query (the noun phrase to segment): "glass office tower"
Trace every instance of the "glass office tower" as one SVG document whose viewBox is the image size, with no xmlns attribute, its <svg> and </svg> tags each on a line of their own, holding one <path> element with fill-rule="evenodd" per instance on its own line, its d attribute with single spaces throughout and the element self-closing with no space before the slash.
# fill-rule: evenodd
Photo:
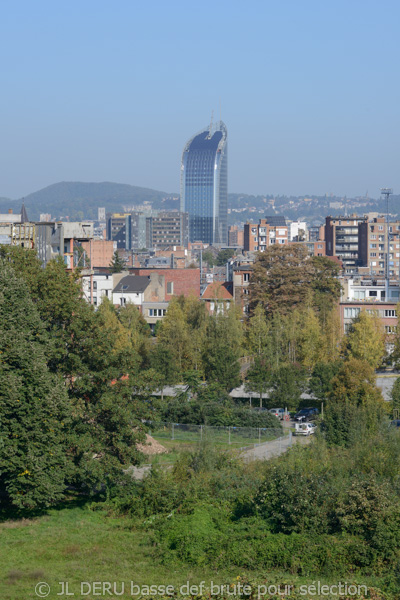
<svg viewBox="0 0 400 600">
<path fill-rule="evenodd" d="M 212 125 L 194 136 L 187 143 L 183 151 L 181 166 L 181 211 L 189 213 L 189 242 L 200 241 L 210 244 L 227 244 L 227 129 L 224 123 L 221 121 L 213 127 Z"/>
</svg>

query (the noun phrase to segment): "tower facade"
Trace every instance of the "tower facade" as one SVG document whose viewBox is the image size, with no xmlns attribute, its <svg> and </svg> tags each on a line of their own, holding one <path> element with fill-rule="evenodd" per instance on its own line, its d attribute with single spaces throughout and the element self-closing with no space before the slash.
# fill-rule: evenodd
<svg viewBox="0 0 400 600">
<path fill-rule="evenodd" d="M 220 121 L 214 127 L 211 125 L 194 136 L 187 142 L 183 150 L 181 166 L 181 211 L 189 214 L 189 242 L 200 241 L 210 244 L 227 244 L 227 129 L 224 122 Z"/>
</svg>

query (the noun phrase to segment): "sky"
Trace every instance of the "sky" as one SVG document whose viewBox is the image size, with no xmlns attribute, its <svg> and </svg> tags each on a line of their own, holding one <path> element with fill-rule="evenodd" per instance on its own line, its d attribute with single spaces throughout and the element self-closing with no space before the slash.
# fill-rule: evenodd
<svg viewBox="0 0 400 600">
<path fill-rule="evenodd" d="M 400 194 L 399 144 L 400 140 L 400 3 L 395 0 L 252 0 L 186 1 L 88 0 L 0 0 L 0 195 L 16 199 L 59 181 L 116 182 L 179 193 L 180 159 L 186 141 L 210 122 L 212 110 L 217 121 L 221 116 L 228 129 L 228 186 L 230 192 L 281 195 L 326 194 L 378 197 L 380 187 L 391 187 Z"/>
</svg>

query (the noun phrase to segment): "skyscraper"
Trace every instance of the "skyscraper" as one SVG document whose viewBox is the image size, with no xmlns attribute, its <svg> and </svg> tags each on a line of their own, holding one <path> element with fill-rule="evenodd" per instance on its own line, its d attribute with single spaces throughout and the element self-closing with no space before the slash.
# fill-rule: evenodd
<svg viewBox="0 0 400 600">
<path fill-rule="evenodd" d="M 183 150 L 181 166 L 181 211 L 189 213 L 189 242 L 200 241 L 211 244 L 227 244 L 227 129 L 224 122 L 220 121 L 215 126 L 211 125 L 194 136 L 188 141 Z"/>
</svg>

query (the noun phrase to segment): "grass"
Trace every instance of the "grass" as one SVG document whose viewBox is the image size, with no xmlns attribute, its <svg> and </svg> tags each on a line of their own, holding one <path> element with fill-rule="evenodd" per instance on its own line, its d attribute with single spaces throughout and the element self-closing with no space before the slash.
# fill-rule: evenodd
<svg viewBox="0 0 400 600">
<path fill-rule="evenodd" d="M 165 446 L 167 442 L 182 442 L 196 444 L 202 440 L 205 439 L 216 445 L 225 446 L 228 448 L 240 448 L 255 444 L 266 442 L 275 439 L 281 435 L 280 430 L 251 428 L 204 427 L 204 429 L 200 429 L 200 426 L 189 426 L 182 428 L 175 427 L 173 433 L 171 427 L 167 427 L 153 431 L 150 435 Z"/>
<path fill-rule="evenodd" d="M 208 586 L 212 580 L 216 584 L 237 582 L 239 576 L 262 582 L 274 583 L 311 584 L 311 580 L 290 577 L 289 573 L 246 573 L 237 568 L 229 568 L 216 572 L 207 567 L 190 567 L 182 563 L 163 565 L 157 557 L 148 534 L 126 517 L 115 518 L 108 516 L 101 510 L 92 511 L 85 505 L 71 502 L 69 507 L 49 511 L 46 515 L 30 519 L 11 520 L 0 523 L 0 534 L 1 538 L 0 557 L 2 568 L 0 576 L 0 600 L 29 600 L 39 597 L 34 593 L 37 582 L 47 582 L 51 589 L 49 600 L 69 597 L 56 594 L 62 592 L 58 582 L 69 581 L 69 591 L 75 593 L 74 600 L 102 598 L 125 599 L 142 597 L 138 595 L 131 596 L 130 581 L 138 585 L 172 585 L 177 589 L 188 581 L 195 585 L 204 580 Z M 125 584 L 124 595 L 96 594 L 80 595 L 80 583 L 96 581 L 105 582 L 117 582 L 117 591 L 121 591 L 121 582 Z"/>
<path fill-rule="evenodd" d="M 201 441 L 201 435 L 198 427 L 191 430 L 174 430 L 174 439 L 172 439 L 172 429 L 157 430 L 151 434 L 153 438 L 165 447 L 168 451 L 167 453 L 149 456 L 144 462 L 154 464 L 172 464 L 177 461 L 182 452 L 195 449 Z M 207 439 L 215 446 L 223 450 L 237 450 L 244 447 L 252 446 L 255 444 L 267 442 L 277 438 L 280 432 L 271 430 L 260 430 L 260 436 L 256 433 L 256 429 L 248 429 L 249 432 L 254 431 L 257 435 L 250 436 L 243 433 L 242 428 L 232 428 L 230 436 L 226 428 L 219 430 L 216 428 L 208 428 L 206 440 Z"/>
<path fill-rule="evenodd" d="M 137 528 L 133 530 L 133 522 L 127 518 L 111 518 L 101 511 L 91 511 L 85 505 L 57 510 L 50 510 L 45 516 L 17 521 L 7 521 L 0 524 L 0 534 L 2 542 L 0 550 L 0 559 L 2 567 L 0 577 L 0 600 L 27 600 L 35 597 L 35 585 L 39 582 L 47 582 L 53 591 L 48 598 L 61 598 L 55 594 L 62 590 L 57 582 L 68 581 L 70 590 L 75 592 L 75 597 L 80 598 L 80 582 L 104 581 L 128 582 L 133 581 L 139 585 L 150 584 L 171 584 L 177 586 L 189 579 L 201 581 L 203 574 L 199 569 L 188 569 L 186 565 L 178 566 L 172 571 L 170 566 L 164 566 L 153 557 L 154 550 L 145 532 Z M 229 577 L 229 573 L 221 573 L 217 578 Z M 129 594 L 118 596 L 124 599 L 133 597 Z M 90 593 L 87 598 L 92 599 Z"/>
</svg>

